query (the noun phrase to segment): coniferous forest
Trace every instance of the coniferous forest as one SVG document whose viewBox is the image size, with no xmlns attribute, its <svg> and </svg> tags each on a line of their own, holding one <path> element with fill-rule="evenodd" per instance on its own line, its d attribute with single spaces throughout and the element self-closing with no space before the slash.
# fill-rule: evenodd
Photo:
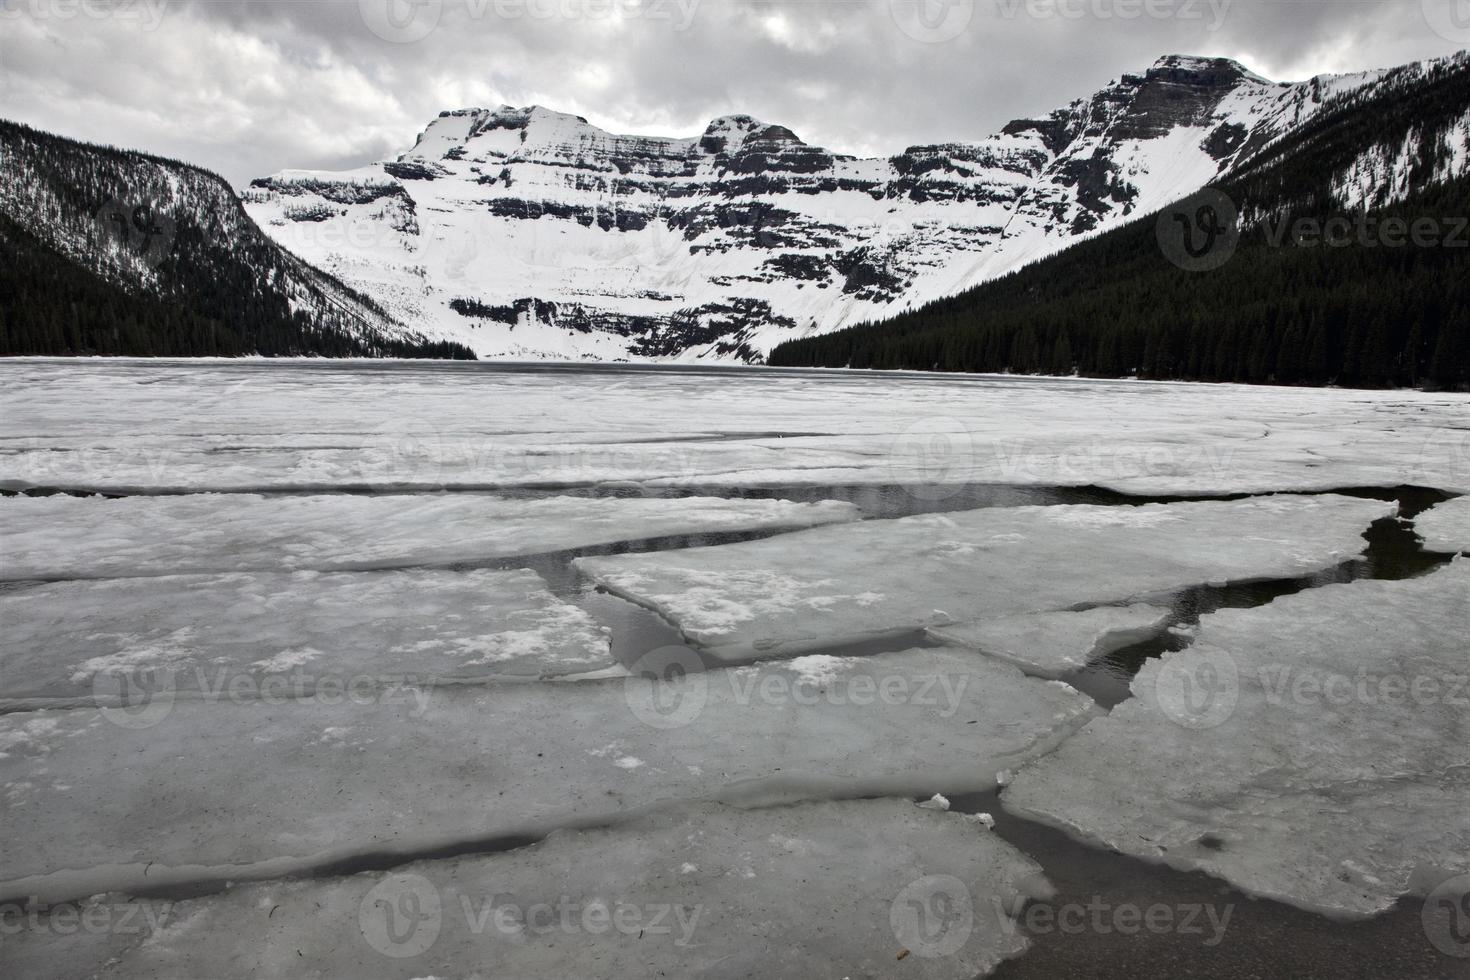
<svg viewBox="0 0 1470 980">
<path fill-rule="evenodd" d="M 0 120 L 4 181 L 0 188 L 0 355 L 282 356 L 474 358 L 461 344 L 431 341 L 402 327 L 371 302 L 272 243 L 253 223 L 223 180 L 198 168 L 144 154 L 80 143 Z"/>
<path fill-rule="evenodd" d="M 236 356 L 250 354 L 285 356 L 457 358 L 472 357 L 462 346 L 446 342 L 411 343 L 387 337 L 363 338 L 283 308 L 246 310 L 225 302 L 228 286 L 210 278 L 196 290 L 183 285 L 194 303 L 126 290 L 60 255 L 5 217 L 0 215 L 0 355 Z"/>
<path fill-rule="evenodd" d="M 1413 93 L 1391 91 L 1367 103 L 1344 103 L 1292 138 L 1269 146 L 1215 186 L 1239 208 L 1241 232 L 1235 251 L 1217 268 L 1192 272 L 1169 261 L 1159 243 L 1159 216 L 1149 215 L 996 280 L 885 321 L 782 344 L 768 357 L 771 365 L 1017 373 L 1365 387 L 1412 386 L 1464 389 L 1470 379 L 1470 178 L 1435 183 L 1429 178 L 1450 147 L 1445 138 L 1470 104 L 1470 73 L 1462 67 Z M 1421 189 L 1384 206 L 1340 207 L 1335 175 L 1380 147 L 1415 152 L 1413 173 Z"/>
</svg>

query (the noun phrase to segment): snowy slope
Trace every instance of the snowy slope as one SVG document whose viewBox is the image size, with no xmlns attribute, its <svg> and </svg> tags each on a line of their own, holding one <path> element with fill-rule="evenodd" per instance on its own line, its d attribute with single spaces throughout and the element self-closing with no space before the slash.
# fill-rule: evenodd
<svg viewBox="0 0 1470 980">
<path fill-rule="evenodd" d="M 1379 84 L 1412 84 L 1430 65 L 1273 84 L 1230 60 L 1170 56 L 1042 119 L 1018 120 L 982 141 L 911 147 L 889 159 L 859 159 L 805 144 L 788 129 L 740 115 L 717 118 L 697 137 L 678 139 L 611 135 L 576 117 L 540 107 L 471 109 L 442 113 L 399 158 L 340 173 L 289 171 L 255 181 L 244 195 L 247 210 L 278 242 L 375 299 L 399 319 L 435 337 L 463 342 L 483 357 L 628 359 L 655 358 L 756 360 L 784 340 L 897 314 L 906 308 L 972 286 L 1185 196 L 1307 122 L 1326 105 Z M 1367 174 L 1381 187 L 1408 180 L 1393 153 L 1342 177 L 1354 187 Z M 1446 167 L 1464 170 L 1464 153 Z"/>
</svg>

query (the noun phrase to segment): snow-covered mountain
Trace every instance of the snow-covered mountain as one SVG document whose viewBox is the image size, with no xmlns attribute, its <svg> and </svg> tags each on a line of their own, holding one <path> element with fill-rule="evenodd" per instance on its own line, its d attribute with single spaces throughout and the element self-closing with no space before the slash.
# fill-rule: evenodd
<svg viewBox="0 0 1470 980">
<path fill-rule="evenodd" d="M 344 172 L 287 171 L 255 181 L 243 195 L 247 210 L 278 242 L 376 300 L 399 320 L 431 336 L 465 343 L 482 357 L 759 359 L 779 342 L 885 317 L 999 276 L 1076 241 L 1184 197 L 1306 123 L 1325 106 L 1380 85 L 1412 85 L 1433 63 L 1291 83 L 1273 83 L 1226 59 L 1169 56 L 1043 118 L 1016 120 L 983 140 L 911 147 L 888 159 L 861 159 L 806 144 L 787 128 L 739 115 L 717 118 L 698 136 L 680 139 L 612 135 L 570 115 L 539 107 L 460 110 L 442 113 L 399 158 Z M 1393 159 L 1365 161 L 1370 197 L 1403 182 Z"/>
</svg>

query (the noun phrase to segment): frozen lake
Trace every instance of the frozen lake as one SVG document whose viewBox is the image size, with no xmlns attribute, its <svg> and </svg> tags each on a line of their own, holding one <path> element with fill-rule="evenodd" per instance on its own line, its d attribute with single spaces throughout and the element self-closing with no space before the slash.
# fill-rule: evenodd
<svg viewBox="0 0 1470 980">
<path fill-rule="evenodd" d="M 1470 400 L 1463 395 L 768 369 L 374 362 L 0 361 L 0 974 L 115 977 L 722 976 L 1470 977 L 1470 563 Z"/>
</svg>

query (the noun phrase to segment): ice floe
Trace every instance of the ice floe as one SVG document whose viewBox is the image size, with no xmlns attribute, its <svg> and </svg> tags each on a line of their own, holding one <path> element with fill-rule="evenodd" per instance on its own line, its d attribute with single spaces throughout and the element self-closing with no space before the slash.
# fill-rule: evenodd
<svg viewBox="0 0 1470 980">
<path fill-rule="evenodd" d="M 1424 547 L 1428 550 L 1442 552 L 1470 552 L 1470 496 L 1461 496 L 1443 502 L 1418 515 L 1414 523 L 1416 532 L 1424 541 Z"/>
<path fill-rule="evenodd" d="M 1052 748 L 1096 713 L 1093 703 L 1067 685 L 1025 677 L 1017 668 L 964 650 L 924 649 L 823 662 L 820 675 L 787 661 L 691 674 L 663 668 L 695 666 L 692 651 L 672 647 L 654 678 L 636 674 L 622 680 L 347 690 L 286 702 L 262 699 L 211 701 L 158 699 L 121 708 L 26 712 L 0 716 L 0 793 L 6 811 L 0 896 L 78 896 L 213 875 L 234 878 L 284 873 L 367 852 L 411 853 L 460 841 L 527 833 L 679 800 L 770 802 L 871 795 L 917 796 L 994 789 L 997 776 Z"/>
<path fill-rule="evenodd" d="M 532 499 L 512 499 L 480 494 L 262 496 L 248 493 L 116 498 L 62 496 L 0 498 L 0 580 L 117 577 L 230 571 L 335 570 L 385 569 L 496 559 L 661 536 L 798 527 L 850 519 L 857 514 L 852 505 L 838 502 L 796 503 L 783 500 L 729 500 L 713 498 L 649 499 L 603 499 L 562 496 Z"/>
<path fill-rule="evenodd" d="M 1009 812 L 1046 821 L 1128 854 L 1216 874 L 1244 891 L 1339 917 L 1371 916 L 1470 867 L 1470 650 L 1466 644 L 1466 611 L 1470 609 L 1470 561 L 1462 560 L 1422 578 L 1330 585 L 1277 599 L 1264 607 L 1225 610 L 1203 617 L 1195 645 L 1147 664 L 1132 683 L 1135 696 L 1017 775 L 1001 798 Z"/>
<path fill-rule="evenodd" d="M 1161 634 L 1174 618 L 1170 609 L 1140 603 L 1121 606 L 1102 606 L 1082 611 L 1066 611 L 1005 616 L 978 622 L 929 629 L 929 634 L 942 642 L 971 648 L 1015 664 L 1033 676 L 1058 678 L 1108 654 Z"/>
<path fill-rule="evenodd" d="M 1470 493 L 1470 433 L 1463 394 L 887 373 L 622 368 L 611 364 L 576 370 L 476 365 L 178 363 L 118 360 L 102 362 L 10 361 L 0 365 L 0 412 L 11 434 L 0 445 L 0 488 L 54 487 L 114 491 L 557 486 L 629 481 L 655 485 L 748 486 L 753 484 L 996 483 L 1030 486 L 1103 486 L 1138 494 L 1214 494 L 1418 485 Z"/>
<path fill-rule="evenodd" d="M 115 980 L 155 977 L 225 977 L 244 969 L 258 977 L 542 977 L 721 976 L 974 978 L 1023 951 L 1029 943 L 1012 918 L 1026 900 L 1051 894 L 1038 865 L 973 821 L 899 800 L 862 800 L 746 810 L 716 804 L 673 808 L 604 828 L 557 832 L 542 842 L 517 850 L 408 864 L 385 871 L 341 877 L 249 884 L 178 903 L 105 894 L 81 903 L 80 914 L 115 928 L 60 936 L 47 918 L 10 923 L 0 959 L 14 976 L 88 976 L 103 970 Z M 115 927 L 128 906 L 130 929 Z"/>
<path fill-rule="evenodd" d="M 1306 576 L 1349 559 L 1363 549 L 1362 532 L 1374 521 L 1397 513 L 1393 503 L 1335 495 L 1301 496 L 1286 495 L 1230 501 L 1119 506 L 1072 506 L 997 508 L 858 523 L 785 535 L 764 540 L 677 551 L 576 559 L 577 567 L 609 590 L 655 609 L 677 624 L 686 636 L 718 656 L 737 658 L 776 651 L 797 652 L 875 636 L 898 635 L 926 628 L 1134 599 L 1194 585 Z"/>
<path fill-rule="evenodd" d="M 410 679 L 420 683 L 493 677 L 540 677 L 604 670 L 614 666 L 607 633 L 583 610 L 555 598 L 538 575 L 530 570 L 413 571 L 338 573 L 238 573 L 59 582 L 0 593 L 0 704 L 58 699 L 122 698 L 126 683 L 215 699 L 247 695 L 289 697 L 312 692 L 317 684 Z"/>
</svg>

